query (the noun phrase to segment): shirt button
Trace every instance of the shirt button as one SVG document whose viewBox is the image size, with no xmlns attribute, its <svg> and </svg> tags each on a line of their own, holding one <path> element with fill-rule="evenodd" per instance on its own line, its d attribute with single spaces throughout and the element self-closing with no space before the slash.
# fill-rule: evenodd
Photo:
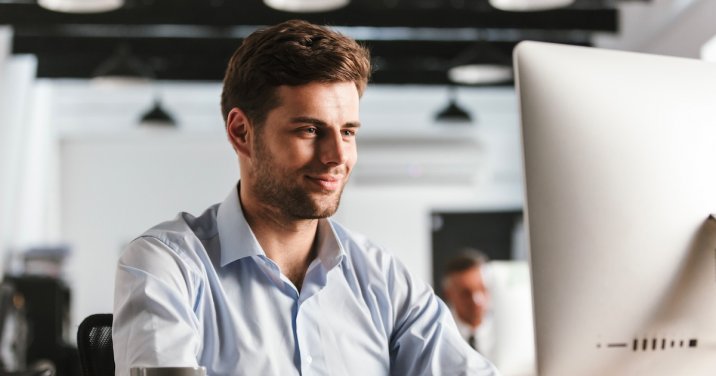
<svg viewBox="0 0 716 376">
<path fill-rule="evenodd" d="M 312 363 L 312 359 L 313 360 L 311 356 L 309 355 L 310 356 L 306 356 L 305 360 L 307 365 L 310 365 Z"/>
</svg>

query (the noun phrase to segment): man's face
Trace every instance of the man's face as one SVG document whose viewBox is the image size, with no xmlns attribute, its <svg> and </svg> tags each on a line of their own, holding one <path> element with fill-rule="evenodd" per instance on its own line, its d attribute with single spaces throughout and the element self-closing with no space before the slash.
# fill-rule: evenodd
<svg viewBox="0 0 716 376">
<path fill-rule="evenodd" d="M 483 321 L 487 308 L 489 297 L 483 278 L 480 267 L 476 266 L 461 272 L 454 273 L 448 277 L 444 291 L 445 297 L 448 302 L 453 308 L 461 321 L 474 327 L 479 326 Z"/>
<path fill-rule="evenodd" d="M 277 89 L 280 105 L 269 112 L 265 122 L 255 134 L 249 179 L 249 191 L 262 203 L 277 208 L 285 215 L 293 219 L 313 219 L 331 216 L 337 210 L 342 192 L 357 158 L 355 136 L 359 126 L 359 95 L 353 82 L 336 83 L 312 83 L 300 86 L 282 86 Z"/>
</svg>

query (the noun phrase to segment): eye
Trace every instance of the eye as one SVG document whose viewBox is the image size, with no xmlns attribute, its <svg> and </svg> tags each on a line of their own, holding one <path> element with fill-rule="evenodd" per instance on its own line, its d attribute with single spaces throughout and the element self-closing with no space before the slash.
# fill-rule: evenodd
<svg viewBox="0 0 716 376">
<path fill-rule="evenodd" d="M 316 135 L 320 132 L 319 131 L 316 127 L 307 127 L 302 129 L 302 132 L 308 135 Z"/>
<path fill-rule="evenodd" d="M 342 135 L 348 137 L 352 137 L 356 135 L 356 131 L 352 129 L 346 129 L 342 130 Z"/>
</svg>

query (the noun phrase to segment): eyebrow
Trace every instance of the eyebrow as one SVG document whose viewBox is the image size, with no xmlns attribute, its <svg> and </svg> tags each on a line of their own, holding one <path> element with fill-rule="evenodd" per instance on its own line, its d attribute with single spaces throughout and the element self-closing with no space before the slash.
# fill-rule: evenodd
<svg viewBox="0 0 716 376">
<path fill-rule="evenodd" d="M 312 124 L 318 126 L 327 127 L 328 125 L 327 123 L 319 119 L 310 117 L 302 116 L 297 116 L 299 117 L 294 117 L 290 119 L 291 123 L 301 123 Z M 354 128 L 358 128 L 361 126 L 360 122 L 349 122 L 342 125 L 342 127 Z"/>
</svg>

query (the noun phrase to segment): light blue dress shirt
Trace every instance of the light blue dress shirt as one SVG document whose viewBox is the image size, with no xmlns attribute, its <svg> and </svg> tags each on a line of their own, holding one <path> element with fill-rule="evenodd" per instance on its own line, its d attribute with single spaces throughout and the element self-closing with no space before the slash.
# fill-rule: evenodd
<svg viewBox="0 0 716 376">
<path fill-rule="evenodd" d="M 449 311 L 428 285 L 412 276 L 398 260 L 363 237 L 350 232 L 331 220 L 319 220 L 317 257 L 309 266 L 300 292 L 265 254 L 244 218 L 235 187 L 224 202 L 213 206 L 197 218 L 184 213 L 147 231 L 125 249 L 118 263 L 115 287 L 113 335 L 116 369 L 116 375 L 127 376 L 132 366 L 205 366 L 210 376 L 229 375 L 497 375 L 492 365 L 469 347 L 459 334 Z"/>
</svg>

